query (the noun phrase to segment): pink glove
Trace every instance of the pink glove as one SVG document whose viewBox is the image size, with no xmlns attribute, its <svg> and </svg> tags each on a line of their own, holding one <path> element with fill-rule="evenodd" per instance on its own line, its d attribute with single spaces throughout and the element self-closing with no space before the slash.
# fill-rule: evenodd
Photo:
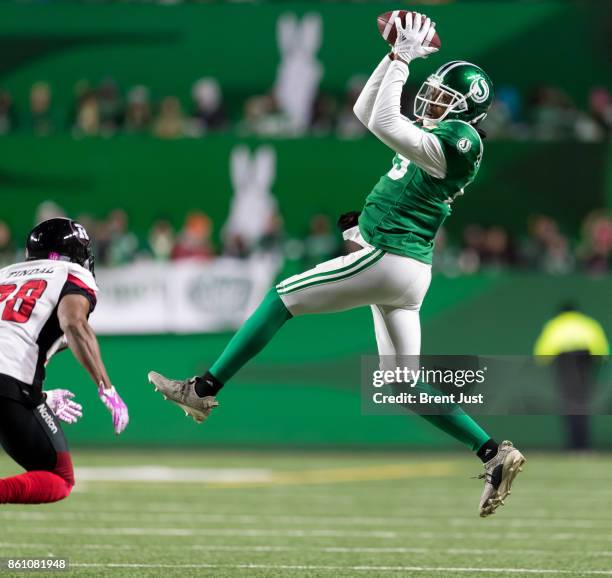
<svg viewBox="0 0 612 578">
<path fill-rule="evenodd" d="M 112 385 L 109 389 L 105 389 L 103 384 L 101 382 L 98 388 L 99 397 L 102 402 L 112 414 L 114 431 L 117 435 L 124 431 L 129 422 L 128 408 Z"/>
<path fill-rule="evenodd" d="M 56 416 L 62 421 L 69 424 L 76 423 L 81 416 L 82 418 L 82 406 L 70 400 L 75 397 L 73 393 L 68 390 L 62 389 L 52 390 L 46 391 L 46 402 L 53 413 Z"/>
</svg>

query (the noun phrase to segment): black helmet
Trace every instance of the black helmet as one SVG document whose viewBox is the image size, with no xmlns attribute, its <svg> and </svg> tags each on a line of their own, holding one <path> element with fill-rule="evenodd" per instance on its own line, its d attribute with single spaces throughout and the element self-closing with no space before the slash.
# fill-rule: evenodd
<svg viewBox="0 0 612 578">
<path fill-rule="evenodd" d="M 79 264 L 94 273 L 94 258 L 89 237 L 84 227 L 75 221 L 65 218 L 53 218 L 40 223 L 29 233 L 26 244 L 26 260 L 46 259 L 70 261 Z"/>
</svg>

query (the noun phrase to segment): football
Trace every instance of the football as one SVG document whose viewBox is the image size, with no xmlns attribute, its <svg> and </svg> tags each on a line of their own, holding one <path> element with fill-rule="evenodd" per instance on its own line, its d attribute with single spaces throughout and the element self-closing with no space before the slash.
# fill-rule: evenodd
<svg viewBox="0 0 612 578">
<path fill-rule="evenodd" d="M 379 31 L 386 42 L 391 45 L 394 45 L 397 37 L 397 32 L 395 24 L 395 19 L 399 17 L 401 20 L 402 24 L 405 24 L 406 16 L 411 11 L 401 10 L 395 10 L 393 11 L 386 12 L 378 16 L 377 21 Z M 437 30 L 435 34 L 428 45 L 438 48 L 441 48 L 441 42 Z"/>
</svg>

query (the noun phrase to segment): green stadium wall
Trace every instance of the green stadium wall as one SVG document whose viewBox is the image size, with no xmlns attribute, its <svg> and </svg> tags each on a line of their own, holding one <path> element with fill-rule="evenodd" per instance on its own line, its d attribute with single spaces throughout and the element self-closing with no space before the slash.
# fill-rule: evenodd
<svg viewBox="0 0 612 578">
<path fill-rule="evenodd" d="M 271 141 L 240 139 L 228 135 L 196 140 L 162 141 L 146 137 L 118 136 L 112 139 L 92 139 L 76 140 L 66 136 L 39 138 L 18 135 L 0 138 L 0 197 L 2 201 L 1 219 L 7 220 L 20 241 L 31 227 L 35 208 L 42 200 L 53 199 L 75 216 L 86 213 L 101 217 L 121 206 L 129 212 L 132 228 L 143 238 L 154 219 L 167 216 L 178 228 L 189 209 L 200 209 L 209 213 L 218 230 L 226 218 L 232 193 L 229 175 L 229 154 L 238 141 L 254 148 L 267 141 L 277 150 L 277 178 L 272 187 L 290 235 L 304 235 L 311 215 L 317 212 L 327 213 L 334 218 L 340 213 L 361 207 L 366 196 L 381 175 L 390 168 L 393 153 L 373 137 L 347 141 L 329 137 Z M 453 215 L 447 222 L 449 232 L 457 236 L 465 225 L 473 222 L 504 225 L 519 234 L 524 233 L 530 213 L 545 213 L 557 218 L 569 235 L 578 236 L 581 221 L 590 210 L 608 205 L 609 190 L 608 166 L 612 166 L 612 148 L 609 144 L 492 142 L 487 145 L 478 179 L 455 204 Z"/>
</svg>

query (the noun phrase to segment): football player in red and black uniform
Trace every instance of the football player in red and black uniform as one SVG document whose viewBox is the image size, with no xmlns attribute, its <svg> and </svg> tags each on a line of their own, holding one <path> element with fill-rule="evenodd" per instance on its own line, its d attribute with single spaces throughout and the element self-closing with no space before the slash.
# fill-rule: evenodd
<svg viewBox="0 0 612 578">
<path fill-rule="evenodd" d="M 0 479 L 0 503 L 42 503 L 58 501 L 68 496 L 74 484 L 73 466 L 58 418 L 71 423 L 80 417 L 80 406 L 70 401 L 71 393 L 65 390 L 55 390 L 48 396 L 43 390 L 46 364 L 51 355 L 67 346 L 89 374 L 98 388 L 99 397 L 112 414 L 114 429 L 117 435 L 124 430 L 129 420 L 127 408 L 112 385 L 102 360 L 97 340 L 88 319 L 96 304 L 98 288 L 93 273 L 94 259 L 88 234 L 82 226 L 72 220 L 56 218 L 44 222 L 35 227 L 28 236 L 26 247 L 26 261 L 0 269 L 0 443 L 4 449 L 26 472 L 12 477 Z"/>
</svg>

